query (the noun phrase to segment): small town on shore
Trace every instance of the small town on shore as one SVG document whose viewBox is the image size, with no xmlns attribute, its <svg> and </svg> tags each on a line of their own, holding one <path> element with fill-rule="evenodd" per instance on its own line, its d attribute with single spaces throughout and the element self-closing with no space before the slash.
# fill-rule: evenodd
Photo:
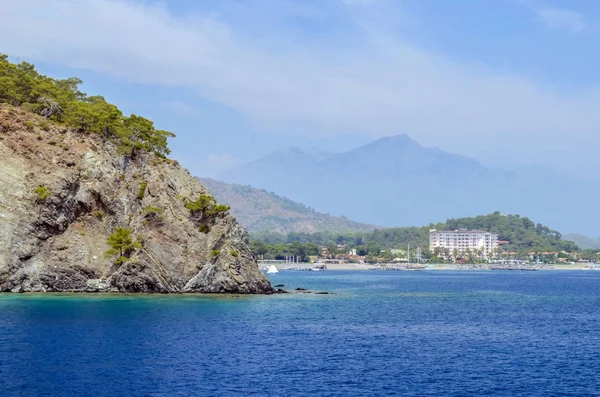
<svg viewBox="0 0 600 397">
<path fill-rule="evenodd" d="M 309 260 L 302 262 L 297 255 L 288 255 L 283 259 L 259 259 L 262 268 L 266 269 L 271 266 L 275 266 L 280 270 L 434 270 L 472 269 L 493 270 L 518 270 L 589 269 L 600 270 L 600 264 L 596 261 L 582 256 L 580 252 L 552 251 L 530 251 L 525 255 L 512 251 L 502 250 L 508 241 L 499 240 L 497 234 L 478 230 L 461 229 L 457 230 L 442 230 L 430 229 L 429 234 L 429 247 L 425 251 L 418 246 L 411 249 L 410 245 L 403 249 L 381 250 L 381 256 L 377 257 L 359 255 L 356 248 L 349 248 L 347 244 L 337 244 L 334 251 L 332 247 L 320 246 L 320 255 L 308 256 Z"/>
</svg>

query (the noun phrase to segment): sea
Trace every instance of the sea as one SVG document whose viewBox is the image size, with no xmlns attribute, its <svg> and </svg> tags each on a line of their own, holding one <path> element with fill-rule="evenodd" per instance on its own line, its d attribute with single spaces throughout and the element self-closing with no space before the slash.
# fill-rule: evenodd
<svg viewBox="0 0 600 397">
<path fill-rule="evenodd" d="M 335 271 L 319 272 L 283 271 L 270 277 L 273 284 L 294 293 L 265 296 L 140 295 L 108 295 L 0 294 L 0 396 L 454 396 L 600 396 L 600 271 L 397 271 Z"/>
</svg>

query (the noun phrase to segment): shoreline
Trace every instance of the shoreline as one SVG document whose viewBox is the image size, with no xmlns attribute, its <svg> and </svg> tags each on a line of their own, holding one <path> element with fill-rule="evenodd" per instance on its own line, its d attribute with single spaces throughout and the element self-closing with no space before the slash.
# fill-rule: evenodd
<svg viewBox="0 0 600 397">
<path fill-rule="evenodd" d="M 585 264 L 553 265 L 547 265 L 543 266 L 537 265 L 524 265 L 513 268 L 499 269 L 491 269 L 499 265 L 466 265 L 444 264 L 432 264 L 431 267 L 418 267 L 412 268 L 383 266 L 379 265 L 363 264 L 355 264 L 347 263 L 345 264 L 327 264 L 327 271 L 522 271 L 563 271 L 568 270 L 591 271 L 600 270 L 600 268 L 592 268 Z M 278 271 L 310 271 L 308 270 L 286 269 L 282 266 Z M 313 265 L 305 264 L 308 269 Z"/>
</svg>

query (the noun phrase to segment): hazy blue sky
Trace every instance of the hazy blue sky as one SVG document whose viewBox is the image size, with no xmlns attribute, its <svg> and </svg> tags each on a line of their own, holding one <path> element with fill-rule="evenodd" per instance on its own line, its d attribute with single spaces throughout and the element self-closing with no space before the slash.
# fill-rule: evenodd
<svg viewBox="0 0 600 397">
<path fill-rule="evenodd" d="M 598 178 L 600 139 L 600 0 L 173 0 L 169 1 L 101 0 L 0 0 L 0 52 L 35 63 L 43 72 L 59 77 L 78 76 L 84 79 L 84 91 L 102 95 L 125 110 L 153 118 L 159 127 L 176 132 L 172 155 L 199 176 L 211 176 L 229 166 L 255 159 L 273 150 L 291 145 L 342 151 L 386 135 L 406 133 L 422 144 L 470 156 L 488 165 L 507 167 L 535 164 L 549 165 L 566 173 Z"/>
</svg>

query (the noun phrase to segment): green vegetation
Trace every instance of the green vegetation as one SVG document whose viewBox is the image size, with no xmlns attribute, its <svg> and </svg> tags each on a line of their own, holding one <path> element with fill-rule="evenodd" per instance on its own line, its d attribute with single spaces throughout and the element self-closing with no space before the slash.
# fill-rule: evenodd
<svg viewBox="0 0 600 397">
<path fill-rule="evenodd" d="M 503 215 L 498 212 L 492 214 L 468 218 L 450 219 L 444 224 L 434 225 L 434 228 L 446 230 L 465 229 L 477 229 L 487 231 L 498 234 L 500 240 L 509 242 L 503 247 L 507 250 L 516 251 L 524 250 L 531 251 L 571 251 L 578 250 L 577 245 L 571 241 L 563 240 L 561 233 L 541 224 L 536 224 L 528 218 L 517 215 Z"/>
<path fill-rule="evenodd" d="M 184 198 L 185 202 L 185 207 L 189 210 L 192 215 L 201 214 L 202 216 L 206 215 L 208 216 L 221 214 L 226 212 L 231 209 L 228 205 L 218 204 L 215 198 L 209 195 L 200 195 L 197 200 L 193 201 L 189 200 L 188 198 Z"/>
<path fill-rule="evenodd" d="M 108 239 L 107 244 L 111 247 L 105 254 L 106 259 L 118 256 L 114 263 L 119 265 L 129 260 L 133 250 L 142 248 L 141 242 L 133 240 L 131 229 L 125 228 L 117 227 Z"/>
<path fill-rule="evenodd" d="M 411 248 L 421 247 L 424 258 L 429 258 L 429 229 L 443 230 L 472 229 L 481 230 L 498 234 L 500 241 L 507 242 L 500 247 L 505 252 L 517 252 L 516 256 L 524 257 L 530 252 L 542 252 L 579 251 L 579 247 L 571 241 L 563 240 L 560 233 L 543 225 L 532 222 L 529 218 L 516 215 L 504 215 L 496 212 L 491 214 L 469 218 L 450 219 L 444 223 L 432 224 L 422 227 L 414 227 L 392 228 L 377 230 L 367 233 L 354 232 L 350 233 L 333 233 L 329 232 L 307 233 L 291 233 L 286 236 L 270 232 L 253 233 L 250 247 L 253 253 L 267 259 L 283 259 L 287 255 L 296 255 L 305 260 L 314 255 L 320 255 L 320 247 L 326 247 L 330 255 L 346 253 L 351 249 L 356 249 L 358 255 L 370 258 L 378 257 L 389 258 L 394 257 L 393 249 L 405 250 L 410 243 Z M 338 244 L 345 248 L 337 249 Z"/>
<path fill-rule="evenodd" d="M 374 226 L 353 222 L 343 217 L 337 217 L 318 212 L 306 206 L 275 194 L 248 186 L 225 183 L 211 179 L 203 178 L 199 180 L 209 189 L 211 193 L 218 201 L 232 206 L 233 214 L 240 223 L 251 232 L 266 231 L 274 231 L 286 235 L 293 232 L 307 232 L 322 231 L 341 232 L 364 231 L 368 232 L 374 230 Z"/>
<path fill-rule="evenodd" d="M 100 220 L 103 220 L 104 216 L 105 215 L 103 211 L 99 210 L 96 210 L 91 214 L 95 217 Z"/>
<path fill-rule="evenodd" d="M 144 208 L 143 209 L 142 211 L 144 215 L 151 214 L 159 215 L 164 213 L 164 210 L 161 208 L 153 206 L 148 206 Z"/>
<path fill-rule="evenodd" d="M 216 204 L 216 200 L 212 196 L 208 195 L 200 195 L 196 201 L 192 201 L 184 197 L 185 203 L 185 207 L 193 214 L 199 212 L 204 212 L 210 207 Z"/>
<path fill-rule="evenodd" d="M 38 186 L 34 191 L 34 192 L 37 196 L 37 199 L 43 201 L 47 199 L 51 196 L 51 192 L 47 187 L 43 186 Z"/>
<path fill-rule="evenodd" d="M 263 189 L 256 189 L 248 185 L 231 184 L 231 190 L 236 194 L 246 198 L 250 198 L 256 192 L 260 192 L 266 194 L 270 196 L 275 200 L 281 202 L 281 207 L 285 209 L 303 214 L 314 214 L 317 212 L 313 209 L 301 203 L 296 202 L 285 197 L 278 195 L 273 192 L 269 192 Z"/>
<path fill-rule="evenodd" d="M 220 255 L 221 251 L 219 250 L 212 250 L 210 254 L 211 257 L 216 257 Z"/>
<path fill-rule="evenodd" d="M 199 230 L 199 232 L 206 234 L 208 234 L 210 231 L 210 227 L 207 225 L 200 225 Z"/>
<path fill-rule="evenodd" d="M 230 210 L 232 208 L 231 207 L 224 204 L 217 204 L 211 207 L 210 207 L 206 210 L 206 214 L 208 215 L 212 215 L 224 213 Z"/>
<path fill-rule="evenodd" d="M 312 242 L 306 243 L 295 242 L 291 243 L 269 243 L 259 240 L 254 239 L 250 241 L 250 248 L 253 254 L 265 259 L 276 259 L 281 260 L 290 255 L 297 256 L 301 262 L 306 262 L 310 261 L 310 256 L 317 256 L 321 254 L 320 246 Z"/>
<path fill-rule="evenodd" d="M 144 224 L 152 224 L 155 226 L 160 227 L 164 225 L 164 218 L 162 215 L 165 211 L 161 208 L 153 206 L 148 206 L 143 208 L 141 212 L 144 217 Z"/>
<path fill-rule="evenodd" d="M 136 198 L 138 199 L 136 200 L 143 200 L 148 183 L 145 179 L 144 181 L 141 182 Z"/>
<path fill-rule="evenodd" d="M 230 252 L 231 256 L 236 257 L 240 256 L 239 255 L 239 254 L 236 250 L 232 249 Z"/>
<path fill-rule="evenodd" d="M 152 152 L 162 157 L 170 153 L 167 142 L 167 138 L 175 136 L 172 132 L 156 129 L 152 121 L 136 115 L 126 116 L 114 105 L 109 103 L 101 96 L 89 96 L 78 89 L 82 82 L 79 78 L 55 79 L 39 74 L 31 63 L 23 62 L 16 64 L 10 62 L 7 55 L 0 54 L 0 102 L 25 108 L 59 124 L 73 128 L 82 133 L 95 134 L 107 140 L 115 141 L 119 146 L 121 152 L 134 156 L 138 150 Z"/>
</svg>

